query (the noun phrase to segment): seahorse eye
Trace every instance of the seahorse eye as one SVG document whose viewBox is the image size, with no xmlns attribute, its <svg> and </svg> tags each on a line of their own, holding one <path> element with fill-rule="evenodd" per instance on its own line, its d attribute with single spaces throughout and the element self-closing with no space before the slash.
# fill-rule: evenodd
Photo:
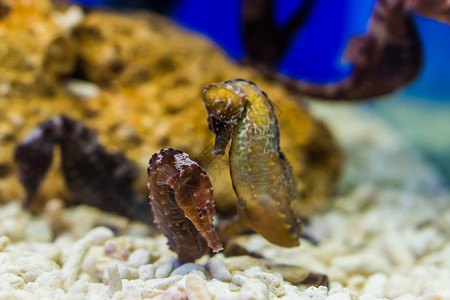
<svg viewBox="0 0 450 300">
<path fill-rule="evenodd" d="M 218 118 L 218 117 L 214 115 L 210 115 L 208 118 L 208 125 L 210 130 L 216 134 L 221 132 L 225 129 L 225 125 L 226 123 L 221 119 L 223 118 Z"/>
</svg>

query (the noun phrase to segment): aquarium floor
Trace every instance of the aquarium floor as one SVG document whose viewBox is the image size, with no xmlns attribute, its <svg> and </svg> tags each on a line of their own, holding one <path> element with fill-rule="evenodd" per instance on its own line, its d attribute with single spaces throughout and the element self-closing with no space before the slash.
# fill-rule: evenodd
<svg viewBox="0 0 450 300">
<path fill-rule="evenodd" d="M 248 258 L 237 258 L 249 269 L 238 271 L 232 267 L 231 259 L 219 254 L 213 258 L 203 257 L 194 264 L 177 266 L 174 255 L 168 250 L 163 236 L 147 237 L 147 227 L 84 206 L 63 210 L 58 199 L 53 199 L 48 203 L 43 216 L 33 216 L 22 210 L 18 203 L 3 204 L 0 210 L 0 299 L 49 299 L 111 298 L 118 299 L 163 298 L 180 299 L 187 296 L 191 299 L 379 299 L 450 299 L 450 194 L 434 167 L 424 159 L 422 154 L 400 134 L 373 112 L 351 106 L 321 105 L 314 104 L 312 111 L 327 123 L 342 146 L 346 165 L 332 204 L 325 210 L 309 218 L 304 232 L 319 243 L 315 244 L 303 239 L 300 247 L 287 249 L 273 246 L 258 235 L 243 237 L 238 241 L 249 250 L 257 252 L 277 263 L 295 264 L 314 272 L 328 275 L 330 288 L 295 286 L 284 280 L 282 276 L 248 264 Z M 117 237 L 110 228 L 96 226 L 104 223 L 113 224 L 116 231 L 125 233 Z M 59 236 L 52 242 L 55 231 Z"/>
</svg>

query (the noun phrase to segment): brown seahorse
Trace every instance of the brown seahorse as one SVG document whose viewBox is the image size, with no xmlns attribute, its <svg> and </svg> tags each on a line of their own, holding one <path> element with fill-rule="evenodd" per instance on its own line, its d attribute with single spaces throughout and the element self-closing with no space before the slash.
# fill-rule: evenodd
<svg viewBox="0 0 450 300">
<path fill-rule="evenodd" d="M 279 141 L 280 140 L 277 119 L 272 105 L 266 94 L 254 84 L 248 81 L 238 79 L 234 79 L 229 81 L 215 84 L 205 87 L 203 100 L 207 110 L 209 127 L 216 135 L 213 155 L 224 154 L 227 145 L 231 138 L 231 146 L 229 154 L 230 170 L 233 186 L 238 198 L 237 210 L 242 222 L 247 226 L 271 242 L 280 246 L 291 247 L 299 245 L 299 240 L 301 229 L 299 214 L 294 211 L 292 205 L 299 198 L 294 177 L 289 163 L 280 150 Z"/>
<path fill-rule="evenodd" d="M 369 24 L 367 33 L 352 38 L 346 48 L 343 58 L 353 65 L 353 70 L 350 76 L 339 82 L 326 84 L 314 84 L 299 80 L 292 79 L 278 75 L 273 75 L 291 89 L 309 96 L 316 98 L 339 100 L 357 100 L 381 96 L 392 92 L 412 82 L 419 74 L 422 64 L 422 52 L 420 39 L 414 24 L 411 12 L 405 9 L 404 0 L 378 0 L 373 10 Z"/>
<path fill-rule="evenodd" d="M 208 250 L 205 240 L 210 248 L 215 252 L 222 250 L 222 245 L 213 224 L 213 218 L 215 211 L 213 200 L 213 189 L 207 173 L 195 162 L 190 159 L 188 155 L 180 151 L 172 149 L 165 149 L 153 155 L 149 162 L 148 173 L 149 177 L 148 186 L 150 193 L 150 202 L 155 221 L 158 227 L 168 239 L 169 247 L 177 253 L 180 263 L 191 262 L 200 257 Z"/>
</svg>

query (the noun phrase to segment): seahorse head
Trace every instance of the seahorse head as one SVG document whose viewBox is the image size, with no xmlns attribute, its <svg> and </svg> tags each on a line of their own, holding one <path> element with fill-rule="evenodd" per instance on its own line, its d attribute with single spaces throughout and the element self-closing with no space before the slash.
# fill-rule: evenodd
<svg viewBox="0 0 450 300">
<path fill-rule="evenodd" d="M 205 87 L 203 93 L 203 100 L 208 113 L 208 117 L 207 119 L 210 130 L 216 134 L 215 143 L 213 151 L 213 155 L 219 154 L 223 155 L 234 130 L 238 124 L 242 116 L 245 109 L 245 94 L 244 87 L 241 88 L 236 82 L 249 83 L 245 81 L 237 79 L 232 80 L 220 83 L 216 83 Z"/>
</svg>

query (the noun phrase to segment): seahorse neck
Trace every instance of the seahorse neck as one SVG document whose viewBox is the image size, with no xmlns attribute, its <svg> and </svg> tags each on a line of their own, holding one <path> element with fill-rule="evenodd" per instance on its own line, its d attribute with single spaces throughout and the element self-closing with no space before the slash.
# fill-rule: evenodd
<svg viewBox="0 0 450 300">
<path fill-rule="evenodd" d="M 243 122 L 250 122 L 255 123 L 255 125 L 259 127 L 269 125 L 276 125 L 275 117 L 272 106 L 265 95 L 260 91 L 255 91 L 253 88 L 250 93 L 249 91 L 245 97 L 246 107 L 243 117 L 244 117 Z M 245 118 L 249 118 L 246 120 Z"/>
<path fill-rule="evenodd" d="M 277 120 L 272 106 L 267 97 L 261 91 L 251 88 L 247 88 L 252 90 L 246 90 L 245 99 L 243 99 L 243 103 L 245 103 L 245 108 L 243 112 L 242 117 L 237 127 L 232 139 L 232 146 L 234 152 L 241 153 L 247 150 L 251 144 L 259 144 L 258 148 L 266 154 L 274 154 L 279 152 L 279 137 Z"/>
</svg>

